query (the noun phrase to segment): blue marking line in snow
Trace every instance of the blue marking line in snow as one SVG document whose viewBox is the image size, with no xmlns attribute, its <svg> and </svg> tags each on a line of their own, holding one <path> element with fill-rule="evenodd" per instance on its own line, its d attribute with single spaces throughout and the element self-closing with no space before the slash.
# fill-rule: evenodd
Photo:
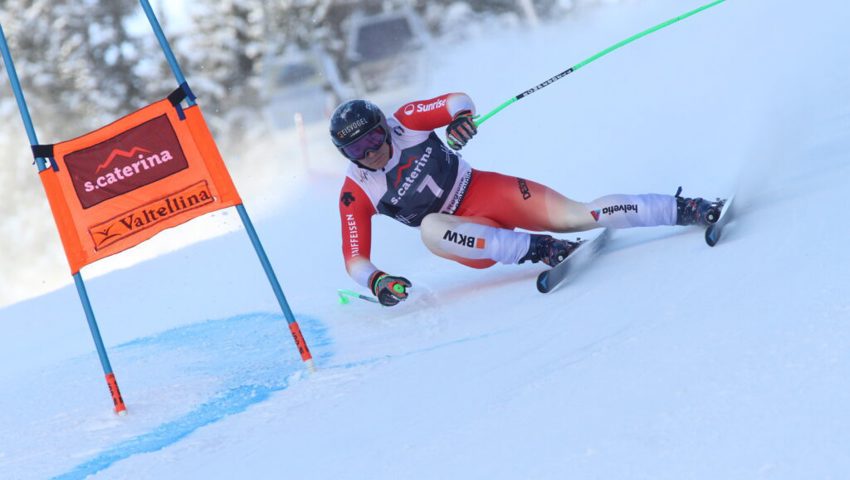
<svg viewBox="0 0 850 480">
<path fill-rule="evenodd" d="M 161 425 L 152 431 L 119 444 L 101 453 L 96 457 L 76 467 L 67 473 L 54 477 L 57 480 L 83 479 L 108 468 L 117 462 L 138 454 L 158 451 L 175 443 L 200 428 L 218 421 L 228 416 L 243 412 L 250 406 L 264 401 L 274 392 L 286 389 L 287 383 L 274 386 L 247 385 L 228 391 L 186 415 L 171 422 Z"/>
<path fill-rule="evenodd" d="M 82 479 L 107 469 L 116 463 L 135 455 L 154 452 L 173 445 L 202 427 L 215 423 L 229 416 L 243 412 L 253 405 L 263 402 L 276 392 L 284 390 L 289 386 L 289 376 L 302 368 L 300 360 L 291 353 L 290 339 L 283 317 L 273 314 L 248 314 L 220 320 L 212 320 L 164 332 L 160 334 L 131 341 L 114 349 L 120 355 L 155 355 L 158 350 L 166 351 L 200 345 L 192 351 L 211 350 L 233 361 L 233 355 L 242 356 L 242 364 L 252 365 L 249 369 L 232 365 L 228 371 L 221 362 L 204 366 L 192 363 L 193 371 L 211 369 L 218 375 L 230 376 L 232 385 L 185 415 L 160 425 L 151 431 L 115 445 L 69 471 L 53 478 L 57 480 L 71 480 Z M 411 351 L 334 365 L 330 363 L 332 342 L 324 325 L 312 318 L 297 317 L 321 370 L 348 369 L 408 357 L 512 332 L 513 329 L 457 339 Z M 243 340 L 250 337 L 252 345 L 248 349 Z M 258 363 L 266 366 L 257 370 Z"/>
<path fill-rule="evenodd" d="M 250 338 L 252 342 L 247 361 L 221 373 L 231 378 L 225 379 L 228 387 L 185 415 L 160 425 L 151 431 L 115 445 L 69 471 L 52 478 L 59 480 L 83 479 L 106 469 L 118 462 L 134 455 L 158 451 L 174 444 L 199 429 L 246 410 L 251 406 L 267 400 L 272 394 L 288 388 L 290 375 L 304 369 L 292 346 L 283 342 L 293 342 L 282 316 L 271 314 L 248 314 L 221 320 L 213 320 L 172 330 L 153 336 L 131 341 L 114 349 L 120 356 L 122 352 L 129 355 L 154 354 L 156 350 L 199 345 L 194 351 L 216 348 L 215 343 L 231 343 L 232 337 Z M 310 346 L 320 367 L 331 357 L 326 327 L 313 318 L 298 317 L 299 323 Z M 254 362 L 259 357 L 266 366 L 258 371 Z M 233 349 L 244 352 L 246 346 L 237 344 Z M 218 364 L 209 367 L 222 367 Z"/>
</svg>

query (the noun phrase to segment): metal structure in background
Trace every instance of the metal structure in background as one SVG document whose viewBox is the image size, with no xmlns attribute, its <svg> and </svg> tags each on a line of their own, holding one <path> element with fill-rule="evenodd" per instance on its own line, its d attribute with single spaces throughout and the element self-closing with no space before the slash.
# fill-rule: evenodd
<svg viewBox="0 0 850 480">
<path fill-rule="evenodd" d="M 414 11 L 408 9 L 368 16 L 357 14 L 351 16 L 347 45 L 346 58 L 350 78 L 360 96 L 371 95 L 386 89 L 393 89 L 409 84 L 417 84 L 427 71 L 421 53 L 431 41 L 430 35 L 420 18 Z"/>
</svg>

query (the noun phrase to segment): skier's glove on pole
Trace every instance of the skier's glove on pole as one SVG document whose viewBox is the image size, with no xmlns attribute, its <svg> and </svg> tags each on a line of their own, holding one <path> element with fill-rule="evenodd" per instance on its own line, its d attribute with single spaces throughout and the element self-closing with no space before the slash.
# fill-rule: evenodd
<svg viewBox="0 0 850 480">
<path fill-rule="evenodd" d="M 403 277 L 392 276 L 380 271 L 374 273 L 370 282 L 372 291 L 382 305 L 387 306 L 393 306 L 404 300 L 408 297 L 407 289 L 412 286 L 409 280 Z"/>
<path fill-rule="evenodd" d="M 477 132 L 477 128 L 474 122 L 472 112 L 467 109 L 456 114 L 454 118 L 447 128 L 446 132 L 446 136 L 449 141 L 448 143 L 451 148 L 455 150 L 460 150 Z"/>
</svg>

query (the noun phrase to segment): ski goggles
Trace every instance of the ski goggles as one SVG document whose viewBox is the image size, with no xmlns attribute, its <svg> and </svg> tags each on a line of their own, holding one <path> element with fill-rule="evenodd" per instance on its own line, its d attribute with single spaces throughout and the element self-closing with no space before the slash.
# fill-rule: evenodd
<svg viewBox="0 0 850 480">
<path fill-rule="evenodd" d="M 388 139 L 388 132 L 380 123 L 357 139 L 346 145 L 338 147 L 342 154 L 350 160 L 355 161 L 363 160 L 370 151 L 373 152 L 379 150 Z"/>
</svg>

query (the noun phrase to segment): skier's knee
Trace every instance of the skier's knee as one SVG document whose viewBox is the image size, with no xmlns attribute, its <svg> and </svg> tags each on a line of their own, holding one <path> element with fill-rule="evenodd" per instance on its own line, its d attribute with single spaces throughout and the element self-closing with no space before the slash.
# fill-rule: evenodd
<svg viewBox="0 0 850 480">
<path fill-rule="evenodd" d="M 422 241 L 432 252 L 436 253 L 435 249 L 438 249 L 437 243 L 442 236 L 441 232 L 447 227 L 450 220 L 449 215 L 436 213 L 432 213 L 424 217 L 420 225 L 420 233 Z"/>
<path fill-rule="evenodd" d="M 440 214 L 436 213 L 432 213 L 425 216 L 422 221 L 420 225 L 420 231 L 424 232 L 428 231 L 436 227 L 437 224 L 440 223 Z"/>
</svg>

